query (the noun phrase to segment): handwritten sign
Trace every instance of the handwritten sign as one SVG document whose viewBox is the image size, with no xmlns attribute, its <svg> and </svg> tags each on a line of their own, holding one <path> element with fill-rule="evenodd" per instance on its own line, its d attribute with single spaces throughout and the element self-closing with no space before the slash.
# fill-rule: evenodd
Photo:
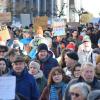
<svg viewBox="0 0 100 100">
<path fill-rule="evenodd" d="M 0 22 L 11 22 L 11 12 L 3 12 L 5 13 L 0 13 Z"/>
<path fill-rule="evenodd" d="M 33 22 L 33 24 L 36 31 L 38 27 L 41 26 L 43 29 L 44 30 L 47 28 L 48 18 L 47 16 L 39 16 L 35 18 Z"/>
<path fill-rule="evenodd" d="M 1 27 L 0 25 L 0 38 L 2 41 L 6 41 L 6 40 L 10 39 L 10 35 L 8 29 L 6 25 L 2 25 Z"/>
<path fill-rule="evenodd" d="M 15 99 L 15 93 L 16 81 L 16 77 L 12 76 L 8 76 L 6 77 L 5 75 L 4 77 L 0 77 L 0 100 L 11 100 Z"/>
</svg>

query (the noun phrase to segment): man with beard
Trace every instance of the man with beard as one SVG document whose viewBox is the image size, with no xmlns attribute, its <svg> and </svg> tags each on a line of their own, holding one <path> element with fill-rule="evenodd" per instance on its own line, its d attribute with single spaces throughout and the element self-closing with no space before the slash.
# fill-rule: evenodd
<svg viewBox="0 0 100 100">
<path fill-rule="evenodd" d="M 40 68 L 43 72 L 45 77 L 48 78 L 48 75 L 51 70 L 53 67 L 57 67 L 58 65 L 58 64 L 57 60 L 53 58 L 53 56 L 52 52 L 49 51 L 47 45 L 43 43 L 41 43 L 38 47 L 37 51 L 36 60 L 38 60 L 41 66 L 40 67 Z"/>
<path fill-rule="evenodd" d="M 90 62 L 93 63 L 94 67 L 96 64 L 96 56 L 97 54 L 93 52 L 92 45 L 90 38 L 87 36 L 86 36 L 84 37 L 82 42 L 84 42 L 79 46 L 78 50 L 79 62 L 81 64 L 82 64 L 86 62 Z"/>
</svg>

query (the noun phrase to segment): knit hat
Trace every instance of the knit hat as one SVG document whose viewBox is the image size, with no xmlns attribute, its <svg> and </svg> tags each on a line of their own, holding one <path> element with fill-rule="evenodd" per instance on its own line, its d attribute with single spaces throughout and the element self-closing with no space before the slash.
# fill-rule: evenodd
<svg viewBox="0 0 100 100">
<path fill-rule="evenodd" d="M 41 50 L 45 50 L 48 51 L 48 48 L 46 44 L 45 43 L 41 43 L 40 45 L 39 43 L 38 50 L 37 48 L 38 54 Z"/>
<path fill-rule="evenodd" d="M 69 43 L 66 47 L 66 48 L 74 51 L 75 49 L 75 44 L 73 43 Z"/>
<path fill-rule="evenodd" d="M 100 56 L 99 54 L 96 58 L 96 64 L 100 63 Z"/>
<path fill-rule="evenodd" d="M 76 52 L 70 52 L 66 54 L 68 55 L 67 56 L 72 59 L 78 61 L 79 58 Z"/>
<path fill-rule="evenodd" d="M 32 61 L 31 61 L 29 65 L 29 66 L 32 65 L 32 67 L 38 68 L 37 69 L 39 72 L 40 68 L 40 64 L 38 62 Z"/>
<path fill-rule="evenodd" d="M 82 42 L 84 43 L 85 42 L 91 42 L 90 38 L 88 37 L 90 36 L 85 35 L 83 38 Z"/>
</svg>

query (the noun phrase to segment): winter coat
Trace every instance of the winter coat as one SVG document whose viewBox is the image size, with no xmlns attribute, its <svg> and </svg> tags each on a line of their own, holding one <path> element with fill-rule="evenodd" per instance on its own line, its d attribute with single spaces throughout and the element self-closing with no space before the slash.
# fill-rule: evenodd
<svg viewBox="0 0 100 100">
<path fill-rule="evenodd" d="M 42 70 L 45 77 L 48 78 L 48 75 L 51 70 L 53 67 L 57 67 L 58 65 L 58 64 L 57 60 L 50 55 L 48 55 L 46 59 L 42 61 L 41 59 L 40 61 L 37 57 L 37 60 L 39 60 L 41 67 L 39 68 Z"/>
<path fill-rule="evenodd" d="M 64 96 L 64 100 L 70 100 L 70 97 L 68 92 L 71 85 L 72 85 L 79 82 L 85 82 L 86 84 L 85 80 L 81 77 L 77 78 L 79 79 L 74 79 L 69 82 L 68 84 L 68 88 L 67 88 Z M 90 85 L 92 90 L 97 90 L 95 89 L 99 90 L 100 88 L 100 80 L 98 80 L 98 79 L 94 77 L 94 79 L 92 83 L 90 84 L 87 83 L 89 85 Z"/>
<path fill-rule="evenodd" d="M 80 51 L 79 49 L 78 53 L 79 61 L 78 62 L 82 64 L 88 62 L 94 63 L 93 64 L 95 67 L 96 65 L 96 58 L 97 54 L 93 52 L 93 49 L 92 49 L 88 52 L 86 52 L 83 50 Z"/>
<path fill-rule="evenodd" d="M 24 100 L 38 100 L 39 96 L 39 93 L 36 82 L 33 76 L 28 73 L 27 70 L 24 69 L 20 75 L 16 74 L 17 73 L 13 70 L 8 74 L 11 75 L 16 76 L 16 93 L 21 95 L 27 99 Z"/>
</svg>

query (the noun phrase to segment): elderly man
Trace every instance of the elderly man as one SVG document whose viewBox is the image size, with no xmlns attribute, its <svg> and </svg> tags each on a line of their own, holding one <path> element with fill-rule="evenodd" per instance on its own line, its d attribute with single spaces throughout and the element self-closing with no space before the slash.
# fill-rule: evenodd
<svg viewBox="0 0 100 100">
<path fill-rule="evenodd" d="M 70 53 L 65 53 L 64 58 L 66 64 L 66 68 L 65 66 L 64 71 L 66 74 L 67 75 L 72 78 L 73 78 L 72 72 L 74 68 L 78 61 L 78 56 L 76 52 L 68 52 Z"/>
<path fill-rule="evenodd" d="M 12 62 L 12 64 L 13 68 L 9 74 L 15 76 L 16 76 L 16 93 L 19 95 L 23 96 L 25 99 L 23 100 L 38 100 L 39 98 L 39 92 L 37 87 L 36 82 L 33 76 L 31 76 L 28 72 L 25 67 L 25 63 L 23 57 L 21 56 L 16 56 L 15 60 Z"/>
<path fill-rule="evenodd" d="M 96 77 L 95 79 L 95 72 L 94 67 L 92 63 L 86 63 L 82 65 L 81 68 L 81 75 L 78 79 L 74 79 L 72 80 L 68 83 L 68 87 L 65 93 L 65 100 L 70 100 L 69 97 L 69 96 L 68 92 L 71 85 L 79 82 L 84 82 L 88 84 L 88 86 L 89 84 L 92 90 L 99 89 L 100 89 L 100 79 L 99 81 Z"/>
<path fill-rule="evenodd" d="M 79 46 L 78 50 L 79 62 L 79 63 L 83 64 L 85 62 L 90 62 L 94 64 L 95 67 L 96 63 L 96 53 L 93 52 L 92 45 L 90 38 L 87 36 L 84 37 L 82 42 L 84 42 Z"/>
</svg>

